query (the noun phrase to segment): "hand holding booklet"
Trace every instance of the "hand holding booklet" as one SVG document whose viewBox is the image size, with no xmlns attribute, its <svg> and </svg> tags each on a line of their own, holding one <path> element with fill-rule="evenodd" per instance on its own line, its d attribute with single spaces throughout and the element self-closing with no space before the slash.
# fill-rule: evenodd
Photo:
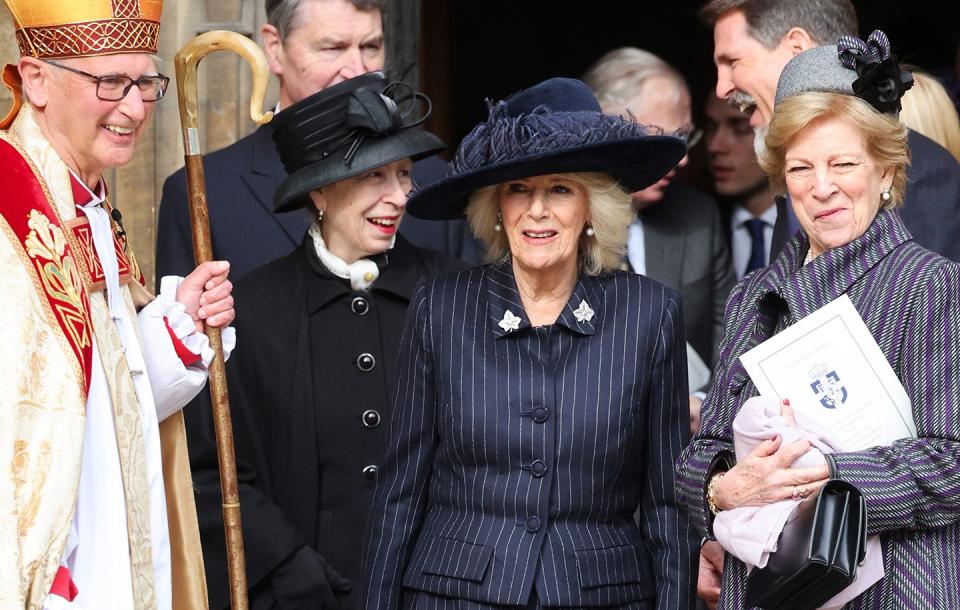
<svg viewBox="0 0 960 610">
<path fill-rule="evenodd" d="M 859 450 L 891 444 L 898 439 L 917 436 L 909 396 L 849 298 L 845 294 L 741 356 L 741 360 L 763 399 L 777 405 L 789 398 L 796 420 L 796 433 L 816 443 L 819 434 L 831 438 L 832 447 L 822 449 L 824 453 Z M 865 541 L 865 555 L 839 561 L 852 540 L 863 540 L 866 516 L 862 496 L 855 487 L 849 492 L 859 498 L 863 523 L 848 519 L 847 511 L 859 506 L 849 495 L 844 503 L 836 496 L 823 492 L 817 497 L 816 514 L 796 502 L 785 529 L 782 511 L 770 531 L 753 525 L 769 519 L 780 503 L 758 508 L 750 528 L 764 530 L 768 542 L 778 535 L 777 544 L 763 546 L 769 554 L 767 565 L 749 575 L 747 595 L 750 605 L 775 608 L 786 598 L 798 604 L 810 602 L 810 607 L 841 608 L 884 576 L 880 538 L 873 535 Z M 734 421 L 735 438 L 740 417 L 748 413 L 749 400 Z"/>
<path fill-rule="evenodd" d="M 740 359 L 761 395 L 779 401 L 789 399 L 798 420 L 804 418 L 831 431 L 846 451 L 855 451 L 871 447 L 888 445 L 899 439 L 917 435 L 909 396 L 849 298 L 843 295 L 742 355 Z"/>
</svg>

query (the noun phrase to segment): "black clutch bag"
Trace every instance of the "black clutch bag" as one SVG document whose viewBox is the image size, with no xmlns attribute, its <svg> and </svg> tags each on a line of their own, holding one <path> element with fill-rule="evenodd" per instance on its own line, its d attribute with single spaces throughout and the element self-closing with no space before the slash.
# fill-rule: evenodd
<svg viewBox="0 0 960 610">
<path fill-rule="evenodd" d="M 785 526 L 780 537 L 777 551 L 770 555 L 767 566 L 753 570 L 747 578 L 746 606 L 769 610 L 812 610 L 819 607 L 845 588 L 854 580 L 858 566 L 864 559 L 866 539 L 867 518 L 865 501 L 859 490 L 848 482 L 833 479 L 827 482 L 821 489 L 814 509 L 806 510 Z"/>
</svg>

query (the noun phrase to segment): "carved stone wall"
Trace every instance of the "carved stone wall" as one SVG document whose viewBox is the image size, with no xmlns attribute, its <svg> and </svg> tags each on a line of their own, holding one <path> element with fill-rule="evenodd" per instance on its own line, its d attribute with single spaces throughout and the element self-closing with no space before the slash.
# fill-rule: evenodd
<svg viewBox="0 0 960 610">
<path fill-rule="evenodd" d="M 231 29 L 252 37 L 259 42 L 259 30 L 265 19 L 263 0 L 165 0 L 163 12 L 159 55 L 162 60 L 158 70 L 171 77 L 170 90 L 165 98 L 156 104 L 152 123 L 144 134 L 132 164 L 106 173 L 113 205 L 122 211 L 125 227 L 150 287 L 154 284 L 156 222 L 163 181 L 183 164 L 173 58 L 178 49 L 195 35 L 214 29 Z M 248 114 L 250 87 L 249 69 L 244 61 L 232 54 L 216 53 L 203 60 L 200 69 L 200 128 L 202 151 L 207 152 L 221 148 L 250 133 L 255 127 Z M 389 0 L 385 25 L 389 60 L 401 68 L 415 61 L 419 26 L 419 0 Z M 0 11 L 0 61 L 13 64 L 18 56 L 12 18 L 3 4 Z M 0 115 L 9 106 L 10 93 L 3 87 L 0 96 Z M 267 97 L 268 107 L 276 101 L 276 83 L 272 82 Z M 218 186 L 207 183 L 208 190 Z"/>
</svg>

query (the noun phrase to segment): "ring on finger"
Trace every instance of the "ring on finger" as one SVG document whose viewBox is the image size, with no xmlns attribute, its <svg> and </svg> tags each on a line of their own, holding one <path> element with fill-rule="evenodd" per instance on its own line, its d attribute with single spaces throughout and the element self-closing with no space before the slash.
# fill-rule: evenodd
<svg viewBox="0 0 960 610">
<path fill-rule="evenodd" d="M 796 485 L 792 488 L 791 500 L 799 500 L 802 496 L 801 492 L 800 491 Z"/>
</svg>

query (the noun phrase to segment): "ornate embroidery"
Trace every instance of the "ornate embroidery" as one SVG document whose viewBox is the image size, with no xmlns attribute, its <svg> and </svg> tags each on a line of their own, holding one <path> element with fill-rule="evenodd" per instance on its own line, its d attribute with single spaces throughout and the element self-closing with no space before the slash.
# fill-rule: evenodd
<svg viewBox="0 0 960 610">
<path fill-rule="evenodd" d="M 17 494 L 21 494 L 32 488 L 29 498 L 22 504 L 23 508 L 18 514 L 18 535 L 24 537 L 35 522 L 42 498 L 43 483 L 46 479 L 50 468 L 52 457 L 52 449 L 49 442 L 44 441 L 40 443 L 39 451 L 33 454 L 29 453 L 29 443 L 25 440 L 17 440 L 14 445 L 14 453 L 12 461 L 12 472 Z M 35 459 L 36 464 L 31 464 L 31 454 Z"/>
<path fill-rule="evenodd" d="M 56 58 L 124 52 L 137 52 L 156 53 L 159 34 L 159 22 L 142 19 L 107 19 L 107 20 L 76 23 L 46 27 L 32 27 L 16 30 L 16 36 L 22 55 L 33 55 L 27 36 L 40 58 Z"/>
<path fill-rule="evenodd" d="M 130 276 L 143 287 L 146 287 L 145 281 L 137 260 L 132 251 L 132 249 L 128 251 L 124 249 L 125 248 L 115 236 L 115 245 L 118 249 L 118 259 L 122 255 L 126 264 L 128 265 Z"/>
<path fill-rule="evenodd" d="M 63 230 L 52 222 L 42 213 L 37 210 L 30 210 L 27 223 L 30 230 L 25 240 L 26 251 L 34 263 L 45 290 L 50 298 L 55 314 L 61 319 L 64 330 L 69 336 L 71 346 L 77 351 L 78 358 L 83 361 L 82 349 L 92 346 L 91 333 L 82 281 L 73 257 L 65 253 L 67 243 Z"/>
<path fill-rule="evenodd" d="M 95 249 L 92 233 L 88 219 L 81 214 L 76 219 L 66 222 L 75 238 L 75 248 L 76 256 L 83 264 L 81 270 L 85 271 L 84 278 L 88 292 L 96 292 L 105 289 L 105 275 Z M 120 281 L 121 286 L 129 283 L 132 279 L 143 284 L 141 272 L 132 255 L 128 255 L 115 234 L 113 241 L 117 258 Z"/>
<path fill-rule="evenodd" d="M 39 170 L 31 163 L 27 154 L 18 144 L 9 140 L 7 132 L 0 130 L 0 173 L 8 193 L 4 203 L 0 208 L 0 229 L 20 246 L 18 255 L 24 267 L 31 270 L 31 280 L 39 298 L 39 302 L 50 322 L 58 328 L 57 340 L 76 357 L 76 371 L 84 395 L 88 392 L 93 355 L 92 344 L 92 323 L 89 318 L 89 299 L 79 279 L 79 271 L 73 257 L 73 244 L 67 242 L 46 183 L 41 181 Z M 20 116 L 31 122 L 39 135 L 39 130 L 32 122 L 32 112 L 29 107 L 22 110 Z M 33 255 L 28 253 L 27 238 L 33 233 Z M 49 267 L 45 264 L 52 261 L 41 256 L 45 252 L 57 262 Z M 31 215 L 31 210 L 39 212 L 38 216 Z"/>
<path fill-rule="evenodd" d="M 113 0 L 113 12 L 115 18 L 140 18 L 140 11 L 139 0 Z"/>
</svg>

